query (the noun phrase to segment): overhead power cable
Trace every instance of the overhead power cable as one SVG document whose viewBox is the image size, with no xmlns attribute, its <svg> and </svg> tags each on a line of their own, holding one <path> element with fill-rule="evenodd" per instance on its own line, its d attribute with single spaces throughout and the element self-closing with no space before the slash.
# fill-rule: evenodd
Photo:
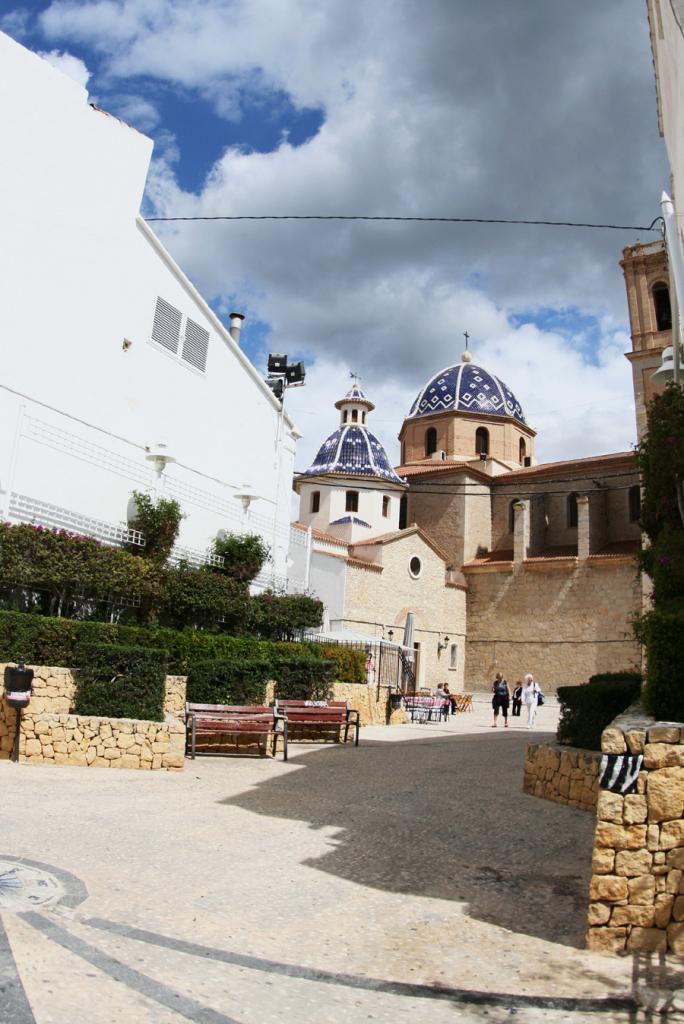
<svg viewBox="0 0 684 1024">
<path fill-rule="evenodd" d="M 201 222 L 224 221 L 343 221 L 388 222 L 456 223 L 469 224 L 516 225 L 559 227 L 647 232 L 660 230 L 657 225 L 662 218 L 658 217 L 648 226 L 605 223 L 558 221 L 535 219 L 518 219 L 471 217 L 425 216 L 393 216 L 324 214 L 267 214 L 253 215 L 242 214 L 238 215 L 157 216 L 144 218 L 149 222 Z"/>
</svg>

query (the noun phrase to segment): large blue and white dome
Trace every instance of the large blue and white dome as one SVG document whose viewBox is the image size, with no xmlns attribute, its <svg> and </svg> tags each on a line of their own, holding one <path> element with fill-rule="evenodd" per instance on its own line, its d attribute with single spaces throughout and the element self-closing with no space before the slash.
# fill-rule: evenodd
<svg viewBox="0 0 684 1024">
<path fill-rule="evenodd" d="M 409 417 L 417 417 L 443 412 L 485 413 L 489 415 L 512 417 L 522 423 L 526 423 L 522 407 L 511 390 L 504 382 L 483 368 L 464 359 L 461 363 L 445 368 L 433 376 L 419 393 L 410 410 Z"/>
<path fill-rule="evenodd" d="M 404 482 L 394 471 L 383 445 L 366 427 L 366 416 L 375 406 L 368 400 L 355 380 L 354 386 L 334 405 L 340 410 L 341 424 L 322 444 L 310 468 L 301 475 L 310 476 L 331 474 L 375 478 L 404 486 Z"/>
<path fill-rule="evenodd" d="M 397 484 L 403 484 L 402 480 L 394 471 L 382 444 L 366 427 L 355 425 L 341 425 L 322 444 L 311 466 L 301 475 L 308 476 L 331 474 L 377 478 Z"/>
</svg>

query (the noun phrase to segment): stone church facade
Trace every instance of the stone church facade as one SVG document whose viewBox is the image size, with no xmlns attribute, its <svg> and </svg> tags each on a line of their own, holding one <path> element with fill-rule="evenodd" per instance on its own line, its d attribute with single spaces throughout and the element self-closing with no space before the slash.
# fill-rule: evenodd
<svg viewBox="0 0 684 1024">
<path fill-rule="evenodd" d="M 502 380 L 464 354 L 461 362 L 436 372 L 421 389 L 400 430 L 401 464 L 394 469 L 365 422 L 373 407 L 356 385 L 337 405 L 342 417 L 337 431 L 324 442 L 311 468 L 294 480 L 300 499 L 299 526 L 311 536 L 311 588 L 323 598 L 330 615 L 330 629 L 400 640 L 408 611 L 414 612 L 418 684 L 431 688 L 446 680 L 453 690 L 487 690 L 498 670 L 512 683 L 530 671 L 549 689 L 583 682 L 593 673 L 640 668 L 640 649 L 632 637 L 631 623 L 642 607 L 642 590 L 634 558 L 640 544 L 640 486 L 633 451 L 538 465 L 535 454 L 535 431 L 526 420 L 521 403 Z M 668 280 L 662 245 L 631 246 L 622 253 L 632 333 L 632 363 L 638 437 L 643 433 L 647 403 L 656 391 L 651 378 L 670 339 Z"/>
</svg>

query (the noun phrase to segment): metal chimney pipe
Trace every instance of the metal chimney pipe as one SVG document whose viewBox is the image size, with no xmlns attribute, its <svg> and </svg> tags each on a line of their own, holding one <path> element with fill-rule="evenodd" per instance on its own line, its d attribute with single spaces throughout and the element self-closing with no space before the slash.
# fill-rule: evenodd
<svg viewBox="0 0 684 1024">
<path fill-rule="evenodd" d="M 236 312 L 232 312 L 229 317 L 230 323 L 229 332 L 233 341 L 239 346 L 240 342 L 240 337 L 242 322 L 245 318 L 244 315 Z"/>
</svg>

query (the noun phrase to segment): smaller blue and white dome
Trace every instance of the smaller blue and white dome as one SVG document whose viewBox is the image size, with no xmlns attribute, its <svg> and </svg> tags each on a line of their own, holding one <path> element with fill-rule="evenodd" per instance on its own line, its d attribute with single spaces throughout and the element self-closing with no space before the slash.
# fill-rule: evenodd
<svg viewBox="0 0 684 1024">
<path fill-rule="evenodd" d="M 402 479 L 395 473 L 383 446 L 377 438 L 364 426 L 352 424 L 339 426 L 322 444 L 311 466 L 301 475 L 306 476 L 326 475 L 330 474 L 376 478 L 402 485 Z"/>
<path fill-rule="evenodd" d="M 418 395 L 409 412 L 409 417 L 418 417 L 448 411 L 454 412 L 479 413 L 511 417 L 522 423 L 526 423 L 522 407 L 513 393 L 503 381 L 483 368 L 470 362 L 467 352 L 462 362 L 444 369 L 432 377 Z"/>
</svg>

